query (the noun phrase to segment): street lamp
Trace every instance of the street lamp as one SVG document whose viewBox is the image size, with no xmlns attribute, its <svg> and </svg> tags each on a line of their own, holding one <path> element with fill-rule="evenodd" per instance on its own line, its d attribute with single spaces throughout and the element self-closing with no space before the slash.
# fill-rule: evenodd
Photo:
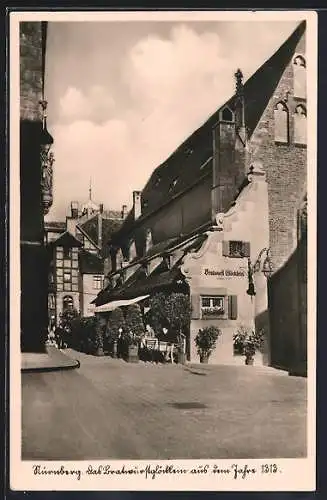
<svg viewBox="0 0 327 500">
<path fill-rule="evenodd" d="M 252 296 L 256 295 L 253 277 L 254 274 L 262 271 L 265 277 L 268 279 L 271 277 L 273 270 L 270 255 L 270 248 L 263 248 L 260 252 L 253 266 L 249 257 L 248 260 L 248 280 L 249 284 L 247 292 L 248 295 Z M 261 264 L 262 256 L 266 254 L 265 260 Z"/>
</svg>

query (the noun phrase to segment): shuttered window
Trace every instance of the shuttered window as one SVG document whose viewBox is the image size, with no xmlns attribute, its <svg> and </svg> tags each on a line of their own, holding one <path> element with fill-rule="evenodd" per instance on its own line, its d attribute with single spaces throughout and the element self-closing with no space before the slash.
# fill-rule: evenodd
<svg viewBox="0 0 327 500">
<path fill-rule="evenodd" d="M 200 317 L 200 295 L 196 294 L 194 294 L 191 299 L 192 311 L 192 319 L 199 319 Z"/>
<path fill-rule="evenodd" d="M 235 295 L 230 295 L 228 298 L 229 305 L 228 308 L 228 313 L 229 319 L 234 320 L 236 320 L 238 315 L 237 298 L 237 296 Z"/>
<path fill-rule="evenodd" d="M 222 255 L 225 256 L 236 258 L 250 257 L 250 244 L 249 242 L 239 241 L 223 241 L 222 244 Z"/>
</svg>

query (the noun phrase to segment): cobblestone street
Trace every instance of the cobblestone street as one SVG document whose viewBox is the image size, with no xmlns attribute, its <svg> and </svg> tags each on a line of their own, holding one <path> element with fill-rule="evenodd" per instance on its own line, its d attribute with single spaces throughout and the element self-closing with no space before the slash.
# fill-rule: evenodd
<svg viewBox="0 0 327 500">
<path fill-rule="evenodd" d="M 65 354 L 81 362 L 80 368 L 75 370 L 40 373 L 23 373 L 22 378 L 22 459 L 65 460 L 107 459 L 270 458 L 304 457 L 306 453 L 306 378 L 290 377 L 285 373 L 262 367 L 228 366 L 130 364 L 109 358 L 98 358 L 67 350 Z"/>
</svg>

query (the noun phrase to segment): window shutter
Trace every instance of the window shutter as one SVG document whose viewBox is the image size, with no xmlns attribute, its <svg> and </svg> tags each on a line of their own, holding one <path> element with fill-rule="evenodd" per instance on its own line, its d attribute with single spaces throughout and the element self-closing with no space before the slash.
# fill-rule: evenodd
<svg viewBox="0 0 327 500">
<path fill-rule="evenodd" d="M 236 295 L 232 295 L 228 297 L 229 301 L 229 309 L 228 307 L 229 315 L 229 319 L 235 320 L 236 318 L 237 320 L 237 297 Z"/>
<path fill-rule="evenodd" d="M 229 256 L 230 254 L 230 250 L 229 241 L 223 241 L 222 244 L 222 255 L 225 256 Z"/>
<path fill-rule="evenodd" d="M 199 319 L 200 317 L 200 296 L 196 294 L 197 295 L 192 295 L 191 304 L 192 302 L 192 319 Z"/>
<path fill-rule="evenodd" d="M 250 257 L 250 243 L 248 242 L 243 242 L 243 255 L 246 257 Z"/>
</svg>

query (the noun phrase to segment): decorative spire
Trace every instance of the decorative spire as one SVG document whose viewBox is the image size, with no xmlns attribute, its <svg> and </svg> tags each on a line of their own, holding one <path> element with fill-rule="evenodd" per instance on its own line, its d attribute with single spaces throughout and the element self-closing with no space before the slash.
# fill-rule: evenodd
<svg viewBox="0 0 327 500">
<path fill-rule="evenodd" d="M 236 82 L 236 95 L 240 96 L 243 95 L 243 74 L 241 70 L 239 69 L 237 69 L 237 70 L 234 76 L 235 76 Z"/>
<path fill-rule="evenodd" d="M 89 189 L 89 200 L 92 201 L 92 179 L 90 176 Z"/>
</svg>

